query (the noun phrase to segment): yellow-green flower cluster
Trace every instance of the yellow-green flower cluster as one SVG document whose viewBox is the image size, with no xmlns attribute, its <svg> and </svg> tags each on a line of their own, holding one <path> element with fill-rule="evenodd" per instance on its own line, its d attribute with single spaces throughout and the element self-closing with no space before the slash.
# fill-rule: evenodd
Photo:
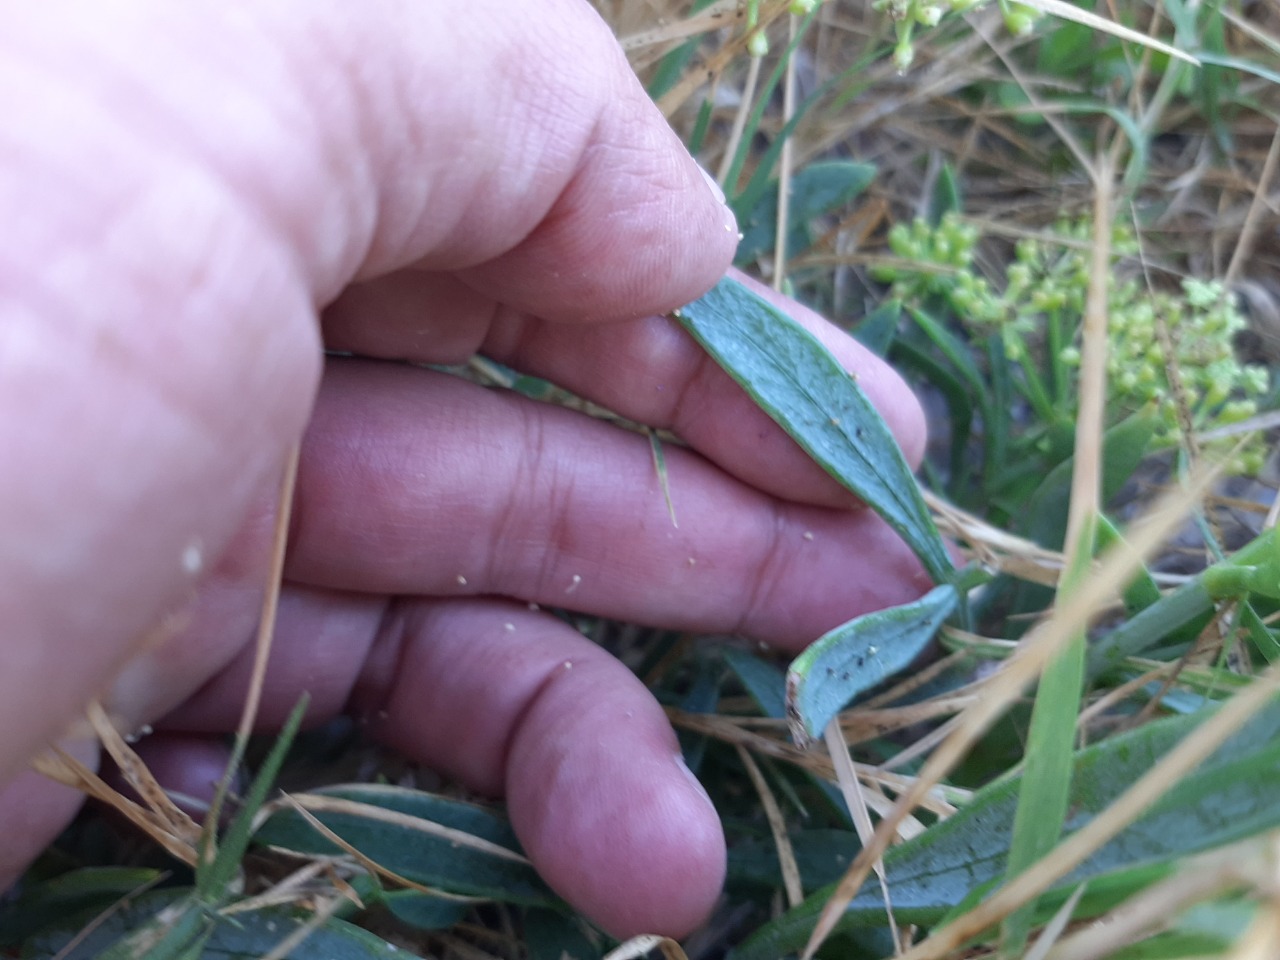
<svg viewBox="0 0 1280 960">
<path fill-rule="evenodd" d="M 914 33 L 917 26 L 928 28 L 936 25 L 946 13 L 966 11 L 984 5 L 988 0 L 875 0 L 874 9 L 887 13 L 894 22 L 897 40 L 893 55 L 894 62 L 900 71 L 907 71 L 914 59 Z M 1015 36 L 1022 36 L 1030 32 L 1042 15 L 1036 8 L 1013 0 L 998 0 L 1007 29 Z"/>
<path fill-rule="evenodd" d="M 892 295 L 917 306 L 942 303 L 974 336 L 1000 335 L 1007 358 L 1027 371 L 1051 362 L 1069 370 L 1079 366 L 1079 351 L 1074 345 L 1084 311 L 1091 259 L 1092 226 L 1088 221 L 1060 222 L 1047 236 L 1019 241 L 999 287 L 977 272 L 973 258 L 979 230 L 950 214 L 935 227 L 920 221 L 895 226 L 888 237 L 893 254 L 910 264 L 877 270 L 877 280 L 892 283 Z M 1154 411 L 1159 421 L 1157 442 L 1174 445 L 1180 436 L 1179 403 L 1183 403 L 1197 433 L 1252 417 L 1270 385 L 1266 368 L 1241 363 L 1234 351 L 1234 336 L 1247 324 L 1234 299 L 1220 282 L 1186 279 L 1178 291 L 1154 291 L 1138 279 L 1111 279 L 1108 296 L 1109 326 L 1108 376 L 1111 414 L 1114 420 L 1138 411 Z M 1120 224 L 1112 230 L 1112 251 L 1117 259 L 1138 253 L 1133 231 Z M 1239 454 L 1232 468 L 1253 473 L 1261 466 L 1262 438 Z M 1045 357 L 1045 330 L 1055 329 L 1064 347 L 1055 359 Z M 1176 369 L 1182 400 L 1170 384 L 1170 368 Z"/>
<path fill-rule="evenodd" d="M 1180 293 L 1147 290 L 1145 285 L 1131 279 L 1114 285 L 1109 297 L 1110 316 L 1108 374 L 1114 403 L 1131 410 L 1149 407 L 1158 412 L 1163 440 L 1174 442 L 1179 434 L 1179 403 L 1185 404 L 1193 429 L 1199 432 L 1245 420 L 1258 412 L 1258 402 L 1269 390 L 1269 373 L 1264 367 L 1241 363 L 1234 350 L 1234 339 L 1247 324 L 1234 298 L 1219 281 L 1182 280 Z M 1256 442 L 1242 450 L 1232 468 L 1250 474 L 1261 468 L 1264 451 L 1260 435 Z M 1170 367 L 1176 367 L 1182 400 L 1171 385 Z M 1224 455 L 1234 444 L 1230 440 L 1219 445 Z M 1077 362 L 1079 358 L 1070 353 L 1062 359 Z M 1161 336 L 1161 323 L 1168 337 Z M 1173 349 L 1168 358 L 1166 344 Z"/>
</svg>

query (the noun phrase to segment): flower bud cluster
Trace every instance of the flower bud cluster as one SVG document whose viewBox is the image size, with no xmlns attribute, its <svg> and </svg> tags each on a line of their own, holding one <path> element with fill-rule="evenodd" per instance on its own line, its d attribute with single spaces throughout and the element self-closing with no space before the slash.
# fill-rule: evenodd
<svg viewBox="0 0 1280 960">
<path fill-rule="evenodd" d="M 897 39 L 892 59 L 899 70 L 905 72 L 914 60 L 914 31 L 917 26 L 928 28 L 936 26 L 946 13 L 967 11 L 984 5 L 989 0 L 875 0 L 874 9 L 887 13 L 894 22 Z M 1035 7 L 1012 0 L 998 0 L 1006 27 L 1015 36 L 1024 36 L 1030 32 L 1043 14 Z"/>
<path fill-rule="evenodd" d="M 887 238 L 892 252 L 906 264 L 878 268 L 875 278 L 892 285 L 892 296 L 920 305 L 943 304 L 972 336 L 1000 335 L 1006 357 L 1030 376 L 1032 370 L 1050 362 L 1067 371 L 1079 368 L 1080 353 L 1074 344 L 1063 348 L 1055 359 L 1045 357 L 1045 330 L 1053 323 L 1064 343 L 1077 342 L 1090 278 L 1092 224 L 1087 220 L 1058 223 L 1046 236 L 1019 240 L 1001 282 L 992 282 L 977 271 L 973 254 L 980 237 L 977 228 L 949 214 L 935 227 L 922 221 L 894 226 Z M 1154 291 L 1138 279 L 1113 277 L 1109 278 L 1108 394 L 1112 422 L 1136 411 L 1153 411 L 1158 418 L 1157 443 L 1176 444 L 1179 436 L 1179 402 L 1184 403 L 1197 432 L 1248 419 L 1271 387 L 1267 369 L 1239 361 L 1233 341 L 1246 322 L 1234 299 L 1220 282 L 1184 279 L 1179 292 Z M 1116 258 L 1132 257 L 1139 249 L 1131 229 L 1120 224 L 1113 229 L 1112 252 Z M 1264 450 L 1261 437 L 1238 454 L 1232 468 L 1240 472 L 1257 472 Z M 1182 400 L 1170 384 L 1169 368 L 1176 367 Z M 1075 409 L 1058 412 L 1074 418 Z M 1066 392 L 1074 405 L 1075 389 Z M 1224 441 L 1223 452 L 1235 443 Z"/>
</svg>

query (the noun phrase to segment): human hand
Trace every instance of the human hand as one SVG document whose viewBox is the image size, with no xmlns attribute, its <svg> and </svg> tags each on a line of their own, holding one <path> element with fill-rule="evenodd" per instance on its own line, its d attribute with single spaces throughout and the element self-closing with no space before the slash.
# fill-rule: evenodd
<svg viewBox="0 0 1280 960">
<path fill-rule="evenodd" d="M 152 755 L 172 761 L 182 735 L 230 729 L 240 707 L 270 528 L 270 494 L 286 453 L 306 428 L 286 584 L 261 723 L 273 725 L 306 689 L 314 721 L 350 709 L 383 740 L 487 793 L 504 794 L 525 848 L 552 885 L 611 933 L 686 932 L 707 913 L 723 876 L 723 841 L 714 813 L 678 761 L 675 740 L 656 704 L 629 671 L 529 602 L 696 631 L 737 631 L 793 649 L 849 616 L 916 596 L 926 584 L 909 553 L 874 515 L 856 508 L 662 313 L 699 295 L 729 264 L 736 227 L 635 81 L 607 31 L 579 0 L 442 6 L 381 0 L 368 4 L 62 3 L 11 10 L 0 38 L 0 103 L 8 120 L 0 160 L 0 269 L 5 277 L 0 315 L 0 606 L 6 625 L 6 670 L 0 674 L 0 778 L 7 782 L 97 694 L 130 726 L 165 716 Z M 680 526 L 671 526 L 644 439 L 571 412 L 488 391 L 438 373 L 367 359 L 322 361 L 320 344 L 370 357 L 453 363 L 479 350 L 645 423 L 674 429 L 693 449 L 667 449 L 669 484 Z M 0 870 L 10 876 L 66 821 L 72 798 L 25 774 L 0 797 L 9 843 Z M 900 380 L 819 318 L 791 307 L 854 370 L 913 460 L 924 440 L 920 412 Z M 143 640 L 179 608 L 184 628 L 157 646 Z"/>
</svg>

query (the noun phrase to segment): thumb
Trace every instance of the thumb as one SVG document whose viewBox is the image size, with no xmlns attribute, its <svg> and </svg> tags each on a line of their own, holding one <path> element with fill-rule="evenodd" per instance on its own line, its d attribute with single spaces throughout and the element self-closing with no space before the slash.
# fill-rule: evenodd
<svg viewBox="0 0 1280 960">
<path fill-rule="evenodd" d="M 604 26 L 581 0 L 449 4 L 380 0 L 359 4 L 289 0 L 254 5 L 146 0 L 53 0 L 6 9 L 0 34 L 0 111 L 6 118 L 0 177 L 0 380 L 0 610 L 5 611 L 6 669 L 0 673 L 0 783 L 60 728 L 212 563 L 304 424 L 321 367 L 316 311 L 352 281 L 405 267 L 449 271 L 498 300 L 557 319 L 620 317 L 675 306 L 711 284 L 732 255 L 731 221 L 638 86 Z"/>
</svg>

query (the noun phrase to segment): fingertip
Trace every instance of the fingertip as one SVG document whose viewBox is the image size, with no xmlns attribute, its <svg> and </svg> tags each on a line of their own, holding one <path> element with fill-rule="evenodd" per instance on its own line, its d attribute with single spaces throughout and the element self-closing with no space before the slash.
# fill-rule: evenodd
<svg viewBox="0 0 1280 960">
<path fill-rule="evenodd" d="M 513 825 L 548 883 L 612 936 L 623 938 L 648 933 L 682 938 L 704 922 L 718 898 L 725 875 L 725 843 L 718 816 L 706 794 L 680 758 L 675 739 L 658 706 L 636 682 L 651 708 L 628 696 L 603 697 L 569 716 L 559 696 L 545 697 L 533 707 L 511 749 L 507 790 Z"/>
</svg>

